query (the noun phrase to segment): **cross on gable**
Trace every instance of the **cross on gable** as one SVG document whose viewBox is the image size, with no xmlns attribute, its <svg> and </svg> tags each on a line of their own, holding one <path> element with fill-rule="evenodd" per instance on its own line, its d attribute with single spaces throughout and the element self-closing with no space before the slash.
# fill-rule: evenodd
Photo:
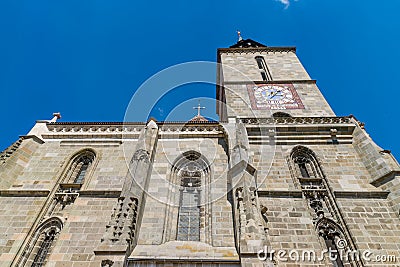
<svg viewBox="0 0 400 267">
<path fill-rule="evenodd" d="M 200 116 L 200 113 L 201 109 L 205 109 L 205 107 L 201 107 L 200 102 L 200 100 L 197 107 L 193 107 L 193 109 L 197 109 L 198 113 L 197 112 L 197 116 Z"/>
</svg>

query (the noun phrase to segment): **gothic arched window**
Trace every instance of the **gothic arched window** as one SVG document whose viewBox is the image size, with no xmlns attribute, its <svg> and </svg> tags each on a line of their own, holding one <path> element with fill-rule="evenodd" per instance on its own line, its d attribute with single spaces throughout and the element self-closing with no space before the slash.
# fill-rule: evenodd
<svg viewBox="0 0 400 267">
<path fill-rule="evenodd" d="M 264 57 L 260 56 L 256 56 L 255 59 L 257 63 L 263 81 L 272 81 L 272 77 L 267 65 L 265 61 Z"/>
<path fill-rule="evenodd" d="M 200 241 L 200 197 L 201 175 L 200 171 L 193 165 L 190 164 L 185 167 L 185 169 L 180 171 L 181 183 L 179 208 L 178 223 L 177 240 L 184 241 Z"/>
<path fill-rule="evenodd" d="M 73 158 L 69 166 L 65 175 L 65 179 L 64 180 L 68 183 L 83 184 L 89 170 L 95 158 L 95 153 L 90 150 L 86 150 L 82 152 L 81 152 L 76 156 Z"/>
<path fill-rule="evenodd" d="M 293 149 L 291 155 L 291 159 L 294 164 L 295 174 L 298 178 L 322 178 L 322 173 L 320 168 L 319 163 L 315 154 L 312 150 L 302 146 L 298 146 Z"/>
<path fill-rule="evenodd" d="M 201 233 L 204 228 L 204 206 L 202 198 L 202 189 L 204 189 L 204 182 L 209 173 L 209 167 L 207 163 L 200 153 L 194 151 L 190 151 L 183 154 L 183 155 L 174 165 L 174 171 L 176 174 L 177 182 L 179 186 L 179 204 L 177 222 L 176 240 L 181 241 L 201 241 Z"/>
<path fill-rule="evenodd" d="M 343 238 L 343 232 L 341 228 L 337 224 L 331 220 L 326 218 L 321 218 L 316 224 L 319 236 L 321 236 L 324 240 L 326 247 L 328 251 L 332 257 L 330 258 L 334 267 L 343 267 L 344 265 L 341 256 L 340 250 L 345 248 L 343 247 L 338 247 L 338 242 L 347 243 Z"/>
<path fill-rule="evenodd" d="M 26 248 L 20 263 L 20 266 L 40 267 L 45 265 L 51 252 L 52 247 L 59 233 L 63 227 L 62 221 L 57 217 L 51 217 L 42 222 L 39 226 L 34 234 L 30 243 Z"/>
<path fill-rule="evenodd" d="M 44 238 L 41 242 L 41 244 L 39 247 L 39 249 L 35 257 L 31 266 L 34 267 L 39 267 L 43 266 L 45 262 L 50 249 L 52 244 L 54 240 L 56 235 L 56 231 L 53 229 L 48 232 L 50 233 L 44 233 Z"/>
</svg>

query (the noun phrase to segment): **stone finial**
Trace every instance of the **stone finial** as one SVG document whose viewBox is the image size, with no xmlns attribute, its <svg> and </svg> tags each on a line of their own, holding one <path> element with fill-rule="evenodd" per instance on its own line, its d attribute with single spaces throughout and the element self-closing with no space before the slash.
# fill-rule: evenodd
<svg viewBox="0 0 400 267">
<path fill-rule="evenodd" d="M 158 127 L 154 118 L 150 118 L 150 119 L 147 124 L 146 126 L 151 129 L 157 129 Z"/>
<path fill-rule="evenodd" d="M 61 114 L 58 112 L 54 113 L 53 112 L 53 117 L 51 121 L 49 122 L 57 122 L 57 120 L 61 118 Z"/>
</svg>

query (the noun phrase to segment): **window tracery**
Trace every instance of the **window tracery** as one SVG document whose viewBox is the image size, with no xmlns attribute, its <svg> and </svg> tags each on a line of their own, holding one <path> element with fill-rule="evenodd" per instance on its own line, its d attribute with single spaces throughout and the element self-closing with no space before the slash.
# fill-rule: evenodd
<svg viewBox="0 0 400 267">
<path fill-rule="evenodd" d="M 171 182 L 179 194 L 170 194 L 169 197 L 172 206 L 169 207 L 168 215 L 166 221 L 166 227 L 170 229 L 165 231 L 164 240 L 167 241 L 172 240 L 210 242 L 210 219 L 207 215 L 209 207 L 208 202 L 211 170 L 208 162 L 204 156 L 195 151 L 187 151 L 179 156 L 174 162 L 171 171 Z"/>
<path fill-rule="evenodd" d="M 42 222 L 37 229 L 33 235 L 29 245 L 26 248 L 23 254 L 21 266 L 41 267 L 46 264 L 51 253 L 51 250 L 58 235 L 63 227 L 63 223 L 60 218 L 56 217 L 50 217 Z"/>
<path fill-rule="evenodd" d="M 73 158 L 67 169 L 64 180 L 66 183 L 83 184 L 86 178 L 95 158 L 95 155 L 93 151 L 89 150 L 84 150 L 86 151 L 81 152 L 76 156 Z"/>
</svg>

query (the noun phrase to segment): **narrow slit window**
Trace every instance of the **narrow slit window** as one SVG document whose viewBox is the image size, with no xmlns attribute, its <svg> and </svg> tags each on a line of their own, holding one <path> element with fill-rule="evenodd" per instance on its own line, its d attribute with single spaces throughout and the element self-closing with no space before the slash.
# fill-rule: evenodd
<svg viewBox="0 0 400 267">
<path fill-rule="evenodd" d="M 79 171 L 78 175 L 75 181 L 75 183 L 82 183 L 86 174 L 88 167 L 89 164 L 88 163 L 84 163 Z"/>
<path fill-rule="evenodd" d="M 78 159 L 77 163 L 75 172 L 74 170 L 75 176 L 74 183 L 78 184 L 82 184 L 84 181 L 87 174 L 89 168 L 92 163 L 93 158 L 86 155 L 84 155 Z"/>
<path fill-rule="evenodd" d="M 267 65 L 265 61 L 264 57 L 260 56 L 256 56 L 258 57 L 255 57 L 258 67 L 260 71 L 261 76 L 264 82 L 265 81 L 272 81 L 272 77 Z"/>
<path fill-rule="evenodd" d="M 302 162 L 304 163 L 299 163 L 298 165 L 300 169 L 300 172 L 303 178 L 309 178 L 310 176 L 306 166 L 306 163 Z"/>
<path fill-rule="evenodd" d="M 326 237 L 327 238 L 324 238 L 328 251 L 330 251 L 332 252 L 332 256 L 331 260 L 334 267 L 344 267 L 344 265 L 340 257 L 340 254 L 334 240 L 330 238 Z"/>
</svg>

